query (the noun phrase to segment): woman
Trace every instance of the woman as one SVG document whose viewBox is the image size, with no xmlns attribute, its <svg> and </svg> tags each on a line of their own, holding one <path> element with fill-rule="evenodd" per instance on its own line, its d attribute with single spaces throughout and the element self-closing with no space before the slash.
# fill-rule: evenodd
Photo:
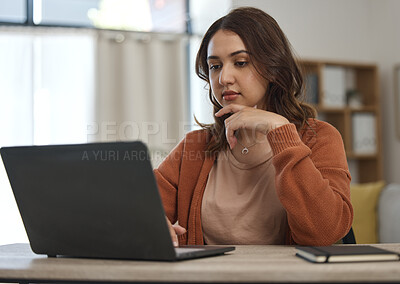
<svg viewBox="0 0 400 284">
<path fill-rule="evenodd" d="M 350 201 L 350 179 L 342 138 L 336 129 L 327 123 L 317 120 L 313 108 L 299 101 L 303 86 L 303 79 L 291 51 L 290 44 L 274 19 L 264 12 L 254 8 L 238 8 L 215 22 L 205 34 L 196 58 L 196 73 L 210 85 L 209 97 L 214 107 L 215 123 L 211 125 L 200 124 L 203 129 L 189 133 L 175 148 L 155 171 L 174 245 L 183 244 L 276 244 L 331 245 L 346 235 L 352 224 L 353 213 Z"/>
</svg>

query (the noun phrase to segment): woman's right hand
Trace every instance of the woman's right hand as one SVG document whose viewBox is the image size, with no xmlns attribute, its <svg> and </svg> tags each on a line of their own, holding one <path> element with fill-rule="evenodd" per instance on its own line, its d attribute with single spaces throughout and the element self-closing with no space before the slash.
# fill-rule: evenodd
<svg viewBox="0 0 400 284">
<path fill-rule="evenodd" d="M 167 222 L 170 233 L 174 247 L 178 247 L 179 246 L 178 237 L 176 236 L 180 235 L 183 235 L 187 230 L 181 226 L 177 224 L 172 225 L 168 218 L 166 217 Z"/>
</svg>

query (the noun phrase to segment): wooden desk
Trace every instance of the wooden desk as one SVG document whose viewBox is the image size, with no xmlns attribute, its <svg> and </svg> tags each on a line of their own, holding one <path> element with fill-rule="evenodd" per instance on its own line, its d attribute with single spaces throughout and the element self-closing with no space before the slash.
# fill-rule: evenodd
<svg viewBox="0 0 400 284">
<path fill-rule="evenodd" d="M 310 263 L 295 256 L 295 248 L 288 246 L 237 246 L 236 250 L 226 255 L 179 262 L 155 262 L 65 258 L 50 258 L 33 254 L 28 244 L 15 244 L 11 245 L 0 246 L 0 282 L 56 282 L 60 281 L 99 282 L 203 282 L 207 283 L 214 282 L 243 282 L 252 283 L 289 282 L 381 282 L 400 282 L 400 261 L 394 262 L 378 262 L 335 264 L 316 264 Z M 395 251 L 400 253 L 400 244 L 380 244 L 375 246 Z"/>
</svg>

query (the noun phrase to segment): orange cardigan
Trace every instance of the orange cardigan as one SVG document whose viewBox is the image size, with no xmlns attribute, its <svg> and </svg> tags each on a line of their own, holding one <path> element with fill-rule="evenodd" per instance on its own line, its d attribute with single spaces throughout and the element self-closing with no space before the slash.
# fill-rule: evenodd
<svg viewBox="0 0 400 284">
<path fill-rule="evenodd" d="M 267 136 L 273 152 L 273 162 L 276 172 L 275 183 L 278 196 L 287 213 L 288 223 L 288 234 L 285 243 L 289 244 L 312 245 L 317 246 L 330 245 L 336 242 L 346 235 L 352 225 L 353 211 L 350 201 L 350 177 L 342 139 L 340 133 L 328 123 L 314 119 L 309 119 L 308 124 L 298 133 L 294 124 L 288 124 L 277 128 L 269 132 Z M 216 157 L 205 156 L 206 143 L 210 138 L 208 132 L 204 130 L 198 130 L 188 133 L 185 137 L 171 152 L 154 172 L 156 178 L 166 214 L 172 223 L 178 221 L 181 226 L 187 229 L 187 233 L 178 237 L 180 244 L 204 244 L 201 222 L 201 204 L 208 176 Z"/>
</svg>

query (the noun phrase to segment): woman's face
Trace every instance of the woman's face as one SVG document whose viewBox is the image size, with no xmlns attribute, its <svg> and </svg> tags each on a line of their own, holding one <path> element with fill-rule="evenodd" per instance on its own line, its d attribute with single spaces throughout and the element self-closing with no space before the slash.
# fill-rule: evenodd
<svg viewBox="0 0 400 284">
<path fill-rule="evenodd" d="M 249 53 L 246 49 L 244 44 L 240 37 L 235 33 L 227 30 L 219 30 L 214 34 L 209 43 L 207 53 L 207 59 L 209 71 L 209 76 L 212 92 L 217 101 L 223 106 L 233 103 L 254 107 L 262 108 L 262 102 L 267 90 L 268 82 L 256 71 L 254 66 L 250 62 Z"/>
</svg>

